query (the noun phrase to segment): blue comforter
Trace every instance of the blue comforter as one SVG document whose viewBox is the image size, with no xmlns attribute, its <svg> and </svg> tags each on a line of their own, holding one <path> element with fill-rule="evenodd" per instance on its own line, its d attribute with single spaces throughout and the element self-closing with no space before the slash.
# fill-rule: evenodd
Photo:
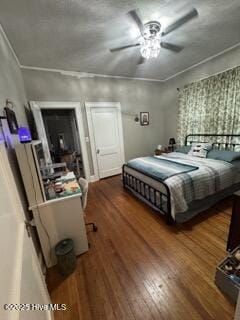
<svg viewBox="0 0 240 320">
<path fill-rule="evenodd" d="M 175 175 L 179 175 L 180 174 L 189 172 L 198 169 L 198 167 L 186 164 L 163 159 L 152 156 L 150 157 L 142 157 L 131 160 L 127 162 L 127 165 L 133 169 L 135 169 L 140 172 L 154 179 L 159 181 L 163 181 Z"/>
</svg>

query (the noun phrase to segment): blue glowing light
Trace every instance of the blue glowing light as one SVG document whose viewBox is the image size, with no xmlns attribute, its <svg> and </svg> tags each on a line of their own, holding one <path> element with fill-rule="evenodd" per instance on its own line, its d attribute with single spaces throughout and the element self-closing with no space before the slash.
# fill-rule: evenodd
<svg viewBox="0 0 240 320">
<path fill-rule="evenodd" d="M 24 127 L 20 127 L 18 130 L 18 134 L 20 142 L 23 143 L 31 142 L 32 141 L 31 134 L 28 128 Z"/>
</svg>

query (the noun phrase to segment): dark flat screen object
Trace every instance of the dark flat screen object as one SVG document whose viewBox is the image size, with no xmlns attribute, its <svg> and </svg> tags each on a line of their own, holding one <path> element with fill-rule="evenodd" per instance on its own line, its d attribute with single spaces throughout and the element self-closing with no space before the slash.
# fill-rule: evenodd
<svg viewBox="0 0 240 320">
<path fill-rule="evenodd" d="M 227 251 L 231 251 L 235 249 L 240 243 L 240 193 L 238 197 L 238 195 L 234 195 L 234 201 L 233 205 L 232 214 L 229 232 L 227 246 Z"/>
<path fill-rule="evenodd" d="M 18 125 L 15 113 L 14 111 L 7 107 L 4 108 L 5 111 L 8 124 L 11 134 L 18 134 Z"/>
</svg>

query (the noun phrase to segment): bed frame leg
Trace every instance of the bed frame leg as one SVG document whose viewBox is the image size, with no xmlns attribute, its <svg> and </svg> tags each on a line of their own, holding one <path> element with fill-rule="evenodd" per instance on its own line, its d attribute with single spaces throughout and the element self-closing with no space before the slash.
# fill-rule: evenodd
<svg viewBox="0 0 240 320">
<path fill-rule="evenodd" d="M 166 217 L 166 223 L 167 225 L 171 225 L 175 224 L 175 222 L 171 215 L 172 214 L 167 214 Z"/>
<path fill-rule="evenodd" d="M 122 167 L 122 178 L 123 188 L 126 189 L 125 179 L 124 172 L 125 163 Z"/>
</svg>

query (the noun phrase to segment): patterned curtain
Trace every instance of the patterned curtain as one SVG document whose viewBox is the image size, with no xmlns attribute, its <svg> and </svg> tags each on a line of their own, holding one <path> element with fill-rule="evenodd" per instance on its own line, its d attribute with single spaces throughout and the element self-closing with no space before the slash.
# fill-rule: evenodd
<svg viewBox="0 0 240 320">
<path fill-rule="evenodd" d="M 238 67 L 189 85 L 182 90 L 179 95 L 178 133 L 178 143 L 183 146 L 186 135 L 199 133 L 222 134 L 240 134 L 240 67 Z M 231 142 L 229 141 L 220 141 L 223 142 Z"/>
</svg>

